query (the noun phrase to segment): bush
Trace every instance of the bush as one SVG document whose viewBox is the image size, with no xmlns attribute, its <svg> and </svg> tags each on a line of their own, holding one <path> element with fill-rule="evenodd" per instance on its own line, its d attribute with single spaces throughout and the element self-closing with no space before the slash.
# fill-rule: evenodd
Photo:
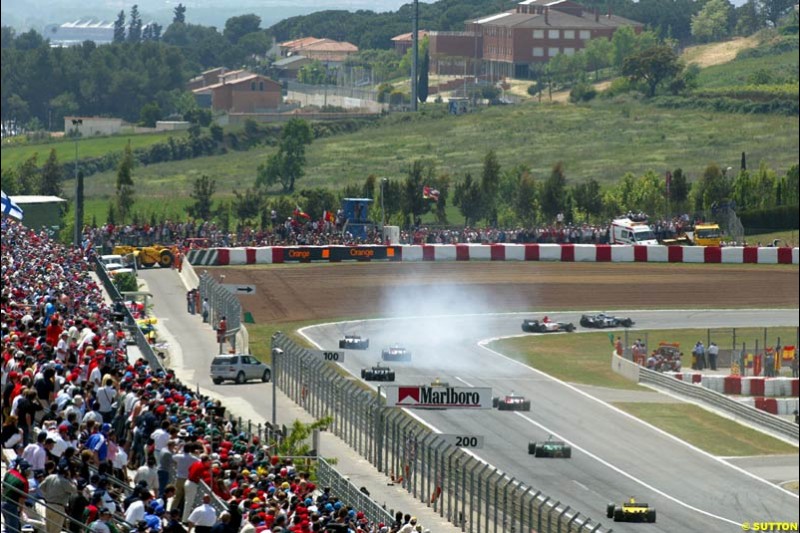
<svg viewBox="0 0 800 533">
<path fill-rule="evenodd" d="M 742 211 L 739 215 L 742 225 L 746 228 L 755 228 L 773 230 L 790 230 L 798 228 L 798 217 L 800 217 L 800 206 L 796 205 L 790 206 L 779 206 L 765 209 Z"/>
<path fill-rule="evenodd" d="M 620 77 L 613 80 L 610 86 L 606 90 L 602 92 L 602 96 L 608 98 L 614 97 L 623 94 L 628 93 L 636 89 L 627 78 Z"/>
<path fill-rule="evenodd" d="M 597 96 L 597 90 L 591 85 L 587 83 L 578 83 L 570 92 L 569 101 L 573 103 L 586 102 L 590 101 Z"/>
<path fill-rule="evenodd" d="M 138 291 L 138 284 L 137 279 L 135 275 L 130 273 L 122 273 L 116 275 L 113 280 L 113 281 L 117 288 L 121 292 L 133 292 Z"/>
<path fill-rule="evenodd" d="M 726 97 L 713 98 L 696 96 L 687 97 L 673 96 L 664 96 L 652 99 L 651 103 L 659 107 L 674 109 L 698 109 L 722 112 L 749 114 L 753 113 L 766 114 L 797 115 L 800 111 L 797 101 L 790 101 L 779 99 L 774 99 L 767 101 L 757 101 L 737 99 Z"/>
</svg>

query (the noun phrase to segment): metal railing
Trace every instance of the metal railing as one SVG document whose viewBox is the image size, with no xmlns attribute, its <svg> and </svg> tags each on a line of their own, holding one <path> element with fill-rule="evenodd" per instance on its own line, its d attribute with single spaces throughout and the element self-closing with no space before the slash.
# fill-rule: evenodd
<svg viewBox="0 0 800 533">
<path fill-rule="evenodd" d="M 70 513 L 66 507 L 49 504 L 42 499 L 36 498 L 30 494 L 26 495 L 3 480 L 2 484 L 3 502 L 3 526 L 6 533 L 32 533 L 36 531 L 48 531 L 57 527 L 59 531 L 68 531 L 72 533 L 91 533 L 90 525 L 83 521 L 83 509 L 80 509 L 80 519 Z M 112 515 L 112 523 L 116 526 L 118 531 L 131 531 L 135 529 L 119 515 Z M 23 497 L 27 498 L 23 505 L 16 505 Z M 18 519 L 19 524 L 18 528 L 14 518 L 15 514 Z"/>
<path fill-rule="evenodd" d="M 344 376 L 281 333 L 277 333 L 272 338 L 274 380 L 287 396 L 303 407 L 316 418 L 330 417 L 332 421 L 329 429 L 374 465 L 394 483 L 399 485 L 451 523 L 470 533 L 536 531 L 540 533 L 562 532 L 603 531 L 600 524 L 547 496 L 540 490 L 524 485 L 511 476 L 446 443 L 437 435 L 401 410 L 386 408 L 384 398 L 351 379 Z M 284 352 L 276 354 L 276 347 Z"/>
<path fill-rule="evenodd" d="M 151 345 L 138 325 L 130 310 L 126 306 L 123 311 L 125 327 L 129 330 L 134 341 L 142 355 L 148 362 L 151 367 L 157 370 L 164 370 L 163 366 L 159 358 L 156 354 Z M 94 258 L 95 266 L 95 272 L 103 284 L 106 291 L 114 302 L 122 300 L 122 296 L 118 289 L 101 262 L 96 258 Z"/>
<path fill-rule="evenodd" d="M 207 297 L 209 305 L 209 314 L 208 321 L 215 328 L 221 318 L 225 317 L 227 323 L 226 338 L 235 351 L 237 344 L 237 337 L 241 327 L 242 309 L 238 298 L 222 285 L 215 280 L 208 272 L 202 272 L 199 276 L 199 284 L 198 289 L 200 294 L 201 302 Z M 221 354 L 224 346 L 220 346 Z"/>
<path fill-rule="evenodd" d="M 734 400 L 721 393 L 702 386 L 688 383 L 667 375 L 644 368 L 639 368 L 639 382 L 665 389 L 678 394 L 710 405 L 730 415 L 754 425 L 769 432 L 793 439 L 797 441 L 800 437 L 800 426 L 792 422 Z"/>
</svg>

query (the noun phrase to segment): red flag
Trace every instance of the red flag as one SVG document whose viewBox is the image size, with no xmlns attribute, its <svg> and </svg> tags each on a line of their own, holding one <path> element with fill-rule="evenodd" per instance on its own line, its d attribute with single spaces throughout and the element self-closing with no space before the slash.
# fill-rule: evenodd
<svg viewBox="0 0 800 533">
<path fill-rule="evenodd" d="M 298 217 L 306 219 L 310 219 L 312 217 L 306 213 L 305 213 L 298 205 L 294 211 L 293 210 L 293 214 L 296 218 Z"/>
<path fill-rule="evenodd" d="M 423 199 L 438 201 L 440 193 L 437 189 L 432 188 L 428 186 L 423 186 Z"/>
<path fill-rule="evenodd" d="M 334 214 L 331 211 L 325 210 L 323 214 L 323 220 L 327 221 L 328 222 L 333 223 L 335 220 Z"/>
</svg>

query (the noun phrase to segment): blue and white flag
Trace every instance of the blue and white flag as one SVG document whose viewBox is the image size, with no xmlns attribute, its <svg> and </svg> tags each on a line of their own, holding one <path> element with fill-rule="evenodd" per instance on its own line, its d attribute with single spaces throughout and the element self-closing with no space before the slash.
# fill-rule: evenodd
<svg viewBox="0 0 800 533">
<path fill-rule="evenodd" d="M 2 212 L 3 216 L 10 216 L 17 219 L 21 221 L 23 218 L 23 210 L 13 201 L 8 197 L 4 191 L 0 191 L 2 194 Z"/>
</svg>

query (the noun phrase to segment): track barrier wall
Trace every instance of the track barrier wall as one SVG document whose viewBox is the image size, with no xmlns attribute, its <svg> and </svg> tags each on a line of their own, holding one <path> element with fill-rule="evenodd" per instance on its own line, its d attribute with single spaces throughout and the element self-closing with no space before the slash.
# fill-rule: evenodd
<svg viewBox="0 0 800 533">
<path fill-rule="evenodd" d="M 541 490 L 521 485 L 514 477 L 478 460 L 461 449 L 452 447 L 402 409 L 386 407 L 385 398 L 342 374 L 333 364 L 322 361 L 281 333 L 277 333 L 272 337 L 274 383 L 288 396 L 316 418 L 330 417 L 332 421 L 328 429 L 343 440 L 387 477 L 387 481 L 400 486 L 451 523 L 470 533 L 517 533 L 523 531 L 535 531 L 539 533 L 608 532 L 598 523 L 548 497 Z M 275 348 L 279 348 L 284 352 L 277 356 Z"/>
<path fill-rule="evenodd" d="M 384 246 L 384 245 L 261 247 L 195 249 L 187 251 L 187 261 L 193 265 L 216 266 L 282 263 L 360 261 L 526 261 L 593 262 L 716 263 L 738 264 L 745 263 L 772 264 L 798 264 L 799 256 L 797 248 L 743 247 L 698 247 L 618 245 L 558 244 L 464 244 L 448 245 L 440 244 Z"/>
</svg>

